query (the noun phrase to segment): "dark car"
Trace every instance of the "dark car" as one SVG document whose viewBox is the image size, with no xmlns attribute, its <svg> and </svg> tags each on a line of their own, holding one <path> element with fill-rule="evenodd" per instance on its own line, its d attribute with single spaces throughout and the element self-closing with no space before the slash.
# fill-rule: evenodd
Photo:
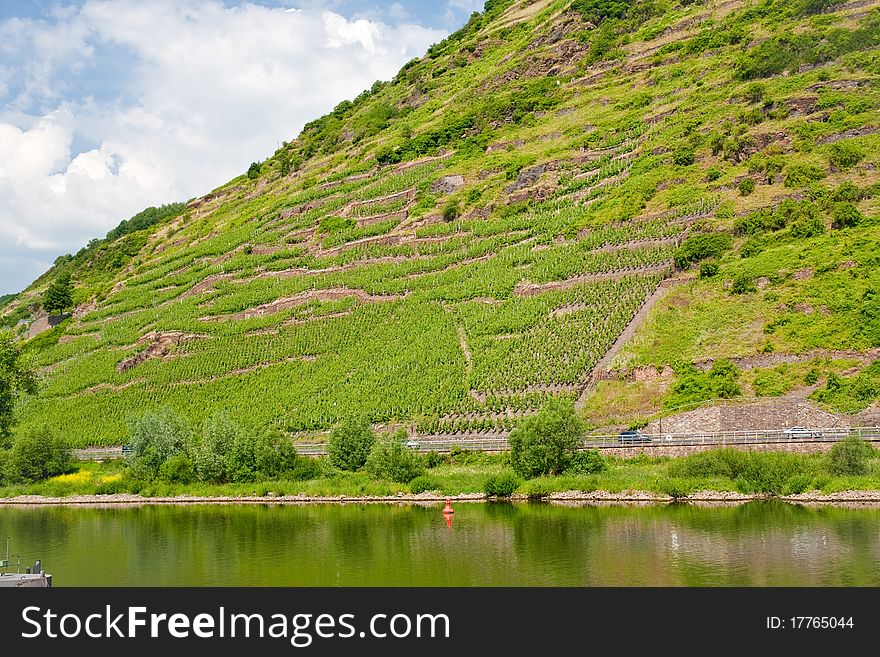
<svg viewBox="0 0 880 657">
<path fill-rule="evenodd" d="M 622 443 L 641 443 L 652 442 L 652 438 L 636 430 L 627 430 L 619 433 L 618 440 Z"/>
</svg>

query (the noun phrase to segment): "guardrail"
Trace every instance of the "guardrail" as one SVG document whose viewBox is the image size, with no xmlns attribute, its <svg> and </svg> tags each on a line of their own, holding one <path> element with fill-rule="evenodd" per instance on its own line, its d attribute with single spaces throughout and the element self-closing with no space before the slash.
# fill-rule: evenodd
<svg viewBox="0 0 880 657">
<path fill-rule="evenodd" d="M 666 434 L 644 434 L 638 433 L 622 436 L 618 434 L 587 436 L 581 442 L 580 449 L 591 449 L 710 445 L 722 447 L 732 445 L 820 442 L 835 442 L 852 436 L 871 441 L 880 441 L 880 427 L 866 427 L 811 429 L 794 432 L 788 429 Z M 408 441 L 408 446 L 420 452 L 448 453 L 455 448 L 477 451 L 507 451 L 509 447 L 507 435 L 485 436 L 471 434 L 462 436 L 422 437 Z M 106 460 L 122 458 L 124 454 L 122 447 L 72 450 L 73 458 L 80 460 Z M 310 456 L 326 455 L 326 445 L 322 443 L 300 443 L 295 445 L 299 454 Z"/>
</svg>

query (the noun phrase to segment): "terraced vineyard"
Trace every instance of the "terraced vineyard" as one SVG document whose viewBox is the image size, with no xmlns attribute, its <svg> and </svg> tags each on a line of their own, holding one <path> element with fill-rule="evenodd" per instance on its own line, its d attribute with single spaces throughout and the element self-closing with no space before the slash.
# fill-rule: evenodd
<svg viewBox="0 0 880 657">
<path fill-rule="evenodd" d="M 80 303 L 71 320 L 33 340 L 30 351 L 44 379 L 41 392 L 19 409 L 22 425 L 58 421 L 74 446 L 123 443 L 129 419 L 149 408 L 171 406 L 196 424 L 222 409 L 247 426 L 275 425 L 292 432 L 323 430 L 348 414 L 365 414 L 378 423 L 403 421 L 422 433 L 505 432 L 549 395 L 579 397 L 598 363 L 665 278 L 689 264 L 676 259 L 687 239 L 704 235 L 735 234 L 734 219 L 791 200 L 808 201 L 849 181 L 859 192 L 854 204 L 862 219 L 846 227 L 854 243 L 876 244 L 877 190 L 880 15 L 875 2 L 784 4 L 776 2 L 633 3 L 620 15 L 601 14 L 602 3 L 553 1 L 495 1 L 464 28 L 398 74 L 310 125 L 265 162 L 256 178 L 242 176 L 187 205 L 182 213 L 143 232 L 144 246 L 112 268 L 102 264 L 100 247 L 59 264 L 4 309 L 7 319 L 25 317 L 47 283 L 64 270 L 72 272 Z M 825 240 L 834 220 L 828 215 L 819 231 L 804 240 Z M 854 269 L 876 279 L 870 260 L 859 261 Z"/>
</svg>

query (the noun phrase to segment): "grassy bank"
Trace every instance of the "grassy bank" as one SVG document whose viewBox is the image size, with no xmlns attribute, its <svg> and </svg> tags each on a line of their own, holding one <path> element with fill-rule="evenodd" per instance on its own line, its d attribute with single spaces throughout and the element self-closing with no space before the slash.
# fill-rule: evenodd
<svg viewBox="0 0 880 657">
<path fill-rule="evenodd" d="M 219 497 L 306 495 L 312 497 L 384 497 L 433 491 L 445 496 L 483 493 L 490 478 L 506 477 L 513 481 L 509 493 L 536 498 L 567 491 L 622 493 L 626 491 L 642 491 L 680 497 L 699 491 L 733 492 L 779 496 L 815 491 L 827 494 L 850 490 L 880 490 L 880 459 L 874 453 L 867 461 L 863 475 L 836 475 L 828 455 L 802 455 L 783 453 L 751 453 L 732 450 L 714 450 L 682 458 L 652 458 L 644 456 L 629 459 L 607 458 L 605 471 L 594 474 L 566 473 L 523 480 L 515 478 L 510 468 L 508 454 L 492 455 L 463 451 L 427 469 L 425 474 L 405 484 L 374 478 L 364 471 L 350 472 L 335 469 L 323 460 L 310 478 L 215 485 L 200 483 L 183 484 L 159 481 L 138 481 L 122 461 L 75 463 L 70 473 L 31 483 L 0 487 L 0 497 L 7 498 L 23 495 L 55 497 L 117 493 L 133 493 L 148 497 L 194 496 Z"/>
</svg>

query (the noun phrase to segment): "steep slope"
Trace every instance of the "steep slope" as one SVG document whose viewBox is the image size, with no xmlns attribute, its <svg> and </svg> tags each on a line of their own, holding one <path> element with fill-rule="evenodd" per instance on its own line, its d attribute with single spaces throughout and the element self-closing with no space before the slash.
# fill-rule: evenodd
<svg viewBox="0 0 880 657">
<path fill-rule="evenodd" d="M 156 406 L 170 405 L 195 422 L 224 410 L 246 425 L 274 424 L 292 432 L 322 429 L 349 413 L 413 423 L 421 433 L 507 429 L 549 394 L 576 397 L 597 421 L 612 421 L 612 392 L 643 400 L 620 415 L 644 417 L 671 395 L 669 382 L 653 390 L 593 391 L 596 378 L 628 378 L 638 368 L 774 351 L 799 354 L 815 349 L 848 350 L 862 358 L 880 343 L 877 149 L 880 144 L 880 13 L 877 1 L 828 2 L 603 2 L 599 0 L 515 2 L 495 0 L 462 29 L 399 73 L 311 124 L 296 139 L 241 177 L 186 205 L 183 213 L 72 259 L 64 259 L 2 311 L 7 318 L 23 317 L 47 283 L 64 270 L 72 273 L 80 303 L 72 318 L 29 344 L 45 385 L 20 411 L 22 423 L 56 422 L 76 445 L 122 442 L 128 419 Z M 698 280 L 686 270 L 711 257 L 719 273 Z M 630 323 L 648 299 L 656 302 L 643 326 Z M 628 326 L 636 338 L 602 359 Z M 829 364 L 821 376 L 855 369 Z"/>
</svg>

